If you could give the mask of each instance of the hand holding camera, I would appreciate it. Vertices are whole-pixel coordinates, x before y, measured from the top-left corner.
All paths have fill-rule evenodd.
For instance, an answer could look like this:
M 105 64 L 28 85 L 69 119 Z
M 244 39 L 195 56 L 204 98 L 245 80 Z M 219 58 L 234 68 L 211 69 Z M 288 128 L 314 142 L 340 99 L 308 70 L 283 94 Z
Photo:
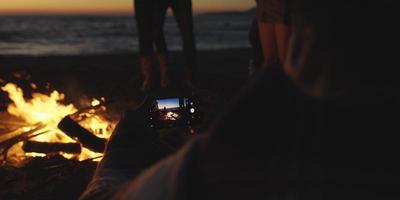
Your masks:
M 113 134 L 111 138 L 108 146 L 112 148 L 114 147 L 118 148 L 122 147 L 141 146 L 146 143 L 159 140 L 160 136 L 159 133 L 168 129 L 179 129 L 187 135 L 193 135 L 195 132 L 193 127 L 200 123 L 202 120 L 202 115 L 199 98 L 192 96 L 184 96 L 186 97 L 158 98 L 154 98 L 146 97 L 141 104 L 136 109 L 128 111 L 125 113 Z

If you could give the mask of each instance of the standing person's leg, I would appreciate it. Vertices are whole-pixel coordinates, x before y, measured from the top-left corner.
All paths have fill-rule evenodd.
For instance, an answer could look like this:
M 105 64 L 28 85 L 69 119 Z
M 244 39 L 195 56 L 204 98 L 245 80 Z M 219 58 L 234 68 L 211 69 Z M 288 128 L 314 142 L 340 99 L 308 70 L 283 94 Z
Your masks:
M 277 55 L 275 39 L 275 28 L 274 24 L 266 22 L 262 22 L 260 21 L 258 22 L 259 28 L 260 40 L 263 52 L 264 61 L 262 65 L 262 69 L 265 70 L 268 66 L 277 62 Z
M 151 66 L 152 62 L 151 62 L 154 51 L 153 47 L 152 38 L 152 34 L 153 30 L 151 24 L 152 15 L 151 13 L 153 1 L 151 0 L 135 0 L 134 3 L 135 11 L 135 15 L 138 33 L 139 46 L 140 56 L 141 69 L 143 78 L 143 81 L 141 89 L 145 91 L 149 90 L 151 86 Z
M 263 51 L 260 42 L 260 37 L 259 32 L 258 23 L 257 19 L 254 19 L 251 25 L 249 32 L 249 39 L 251 46 L 252 52 L 252 56 L 254 68 L 254 70 L 258 70 L 263 63 Z
M 286 59 L 286 56 L 290 38 L 291 30 L 291 29 L 288 25 L 284 24 L 276 24 L 275 27 L 276 43 L 277 45 L 278 55 L 280 63 L 284 63 Z
M 194 80 L 194 72 L 196 69 L 196 44 L 194 34 L 193 20 L 192 1 L 190 0 L 173 0 L 172 8 L 177 22 L 179 27 L 183 43 L 183 48 L 185 61 L 186 81 L 189 87 L 194 88 L 193 78 Z
M 166 18 L 167 8 L 168 10 L 168 4 L 166 1 L 162 0 L 157 0 L 155 4 L 154 14 L 153 21 L 154 30 L 153 33 L 153 39 L 155 43 L 157 50 L 157 58 L 159 63 L 160 71 L 160 85 L 163 89 L 169 85 L 168 70 L 168 51 L 166 42 L 164 34 L 164 26 Z

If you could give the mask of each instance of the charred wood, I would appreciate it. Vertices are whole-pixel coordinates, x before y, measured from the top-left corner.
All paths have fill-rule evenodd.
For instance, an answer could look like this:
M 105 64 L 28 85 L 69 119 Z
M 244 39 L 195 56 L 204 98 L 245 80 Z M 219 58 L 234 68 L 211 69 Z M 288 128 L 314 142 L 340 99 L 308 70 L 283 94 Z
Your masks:
M 50 143 L 31 141 L 25 141 L 23 147 L 22 147 L 25 152 L 29 152 L 42 153 L 49 154 L 62 152 L 72 154 L 80 154 L 81 152 L 81 145 L 78 143 Z
M 67 116 L 58 124 L 58 128 L 64 132 L 65 134 L 74 139 L 79 141 L 83 146 L 93 151 L 98 152 L 103 152 L 105 148 L 106 142 L 106 140 L 98 137 L 81 126 L 76 122 L 72 120 L 70 116 Z

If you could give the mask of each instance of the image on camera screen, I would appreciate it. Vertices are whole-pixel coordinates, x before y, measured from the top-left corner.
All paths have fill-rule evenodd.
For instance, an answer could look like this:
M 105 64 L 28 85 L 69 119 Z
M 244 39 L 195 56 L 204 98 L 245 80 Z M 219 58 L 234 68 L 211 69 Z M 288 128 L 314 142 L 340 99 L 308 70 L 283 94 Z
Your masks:
M 156 108 L 159 112 L 159 119 L 163 121 L 176 121 L 181 119 L 183 114 L 183 110 L 187 107 L 189 101 L 188 98 L 171 98 L 167 99 L 157 99 L 156 102 Z

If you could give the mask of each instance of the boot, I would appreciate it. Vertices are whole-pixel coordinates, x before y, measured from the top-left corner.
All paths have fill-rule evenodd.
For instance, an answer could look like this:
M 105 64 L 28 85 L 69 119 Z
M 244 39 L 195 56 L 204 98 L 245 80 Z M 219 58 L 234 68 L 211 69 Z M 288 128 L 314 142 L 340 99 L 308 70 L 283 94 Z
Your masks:
M 160 71 L 160 84 L 161 88 L 167 88 L 169 85 L 168 67 L 168 63 L 166 54 L 164 53 L 159 53 L 158 52 L 157 57 L 159 63 Z
M 141 89 L 144 92 L 146 92 L 150 90 L 151 88 L 151 57 L 149 56 L 144 56 L 142 57 L 141 58 L 141 66 L 143 81 Z

